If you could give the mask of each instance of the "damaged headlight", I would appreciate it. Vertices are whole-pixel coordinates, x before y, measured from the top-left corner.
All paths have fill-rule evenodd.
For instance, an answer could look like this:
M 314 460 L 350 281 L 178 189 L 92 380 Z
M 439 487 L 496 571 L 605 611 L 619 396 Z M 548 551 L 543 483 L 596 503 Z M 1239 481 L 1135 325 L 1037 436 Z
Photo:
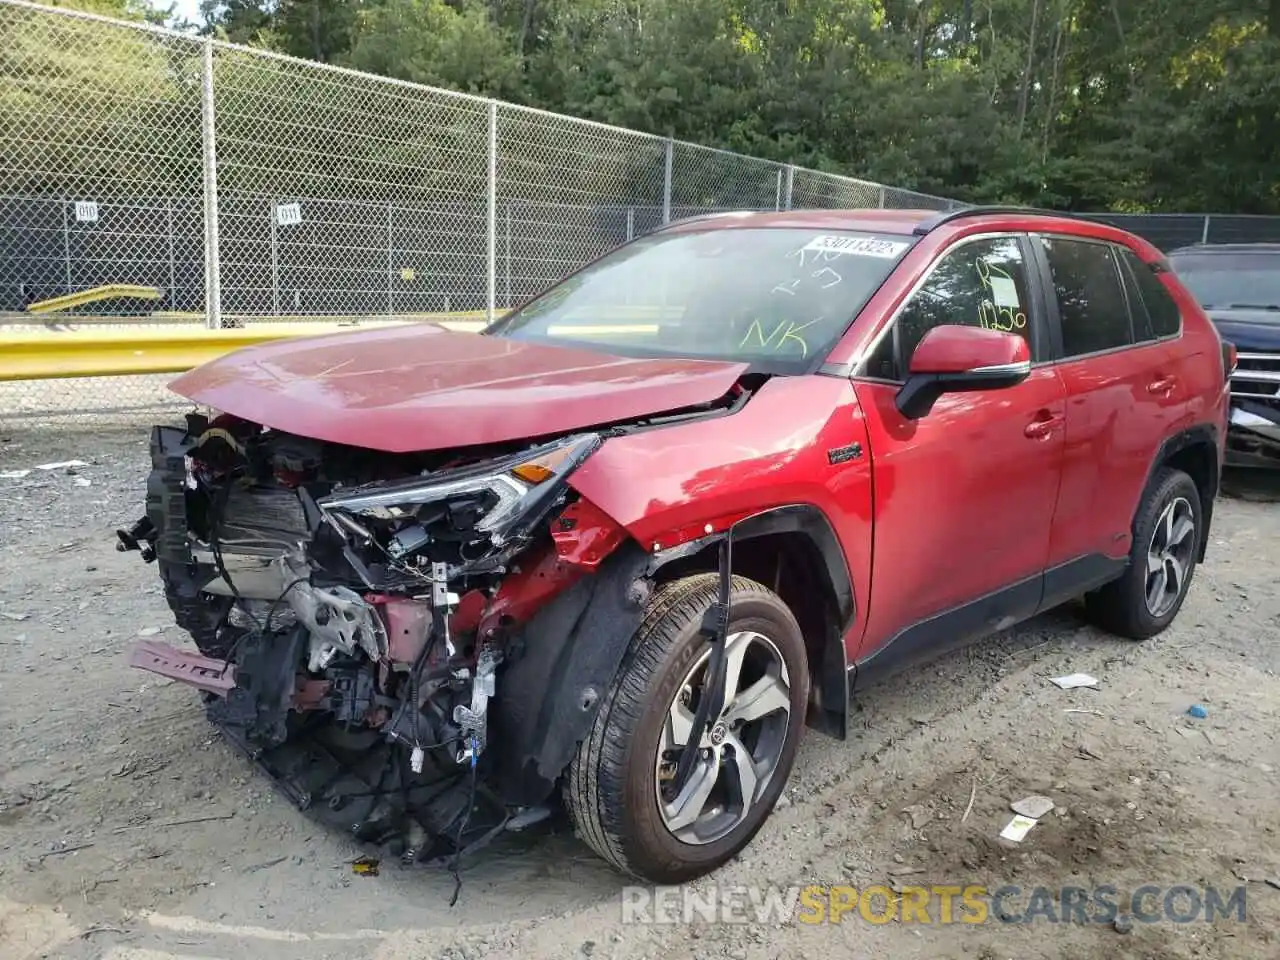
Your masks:
M 346 535 L 369 539 L 374 537 L 359 518 L 393 523 L 396 529 L 385 548 L 393 557 L 407 555 L 433 539 L 432 527 L 443 522 L 448 529 L 470 531 L 500 546 L 523 532 L 545 514 L 563 490 L 563 480 L 602 443 L 597 433 L 575 436 L 495 461 L 412 479 L 374 484 L 321 499 L 316 505 L 332 525 Z

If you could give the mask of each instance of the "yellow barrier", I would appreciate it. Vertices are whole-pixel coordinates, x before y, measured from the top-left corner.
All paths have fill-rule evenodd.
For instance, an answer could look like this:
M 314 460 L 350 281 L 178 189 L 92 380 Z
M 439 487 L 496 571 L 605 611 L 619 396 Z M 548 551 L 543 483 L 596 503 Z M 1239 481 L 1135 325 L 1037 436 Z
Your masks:
M 0 332 L 0 382 L 9 381 L 183 372 L 238 349 L 282 338 L 348 332 L 351 328 L 329 323 L 254 324 L 246 328 L 215 330 L 166 327 L 139 327 L 132 331 L 104 330 Z M 474 332 L 484 328 L 484 321 L 450 320 L 438 324 L 450 329 Z
M 157 288 L 126 284 L 111 284 L 72 293 L 30 304 L 27 309 L 30 314 L 43 314 L 54 313 L 106 299 L 121 298 L 157 300 L 163 296 L 163 291 Z

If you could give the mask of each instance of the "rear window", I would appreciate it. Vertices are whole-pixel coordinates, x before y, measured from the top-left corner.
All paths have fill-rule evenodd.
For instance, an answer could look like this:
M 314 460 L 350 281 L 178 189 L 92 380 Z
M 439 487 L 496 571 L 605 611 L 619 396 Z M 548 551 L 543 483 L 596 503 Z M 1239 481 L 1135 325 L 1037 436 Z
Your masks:
M 1172 269 L 1205 309 L 1251 308 L 1280 311 L 1280 251 L 1223 252 L 1200 252 L 1174 253 L 1169 258 Z
M 912 237 L 824 229 L 732 228 L 653 234 L 613 251 L 489 328 L 490 334 L 518 340 L 580 345 L 623 356 L 657 357 L 672 356 L 743 361 L 771 373 L 801 372 L 826 354 L 913 244 Z

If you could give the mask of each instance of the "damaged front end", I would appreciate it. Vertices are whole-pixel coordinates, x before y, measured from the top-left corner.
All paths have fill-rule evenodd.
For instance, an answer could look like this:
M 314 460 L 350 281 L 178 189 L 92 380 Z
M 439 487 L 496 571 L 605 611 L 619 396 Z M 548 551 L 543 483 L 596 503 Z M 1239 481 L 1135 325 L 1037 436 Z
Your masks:
M 1227 462 L 1234 466 L 1280 468 L 1280 352 L 1241 351 L 1237 356 L 1237 365 L 1231 376 L 1231 406 L 1228 435 Z
M 120 546 L 157 563 L 175 619 L 194 638 L 199 654 L 148 640 L 133 651 L 133 665 L 199 688 L 211 720 L 270 776 L 296 805 L 364 841 L 388 845 L 406 862 L 441 862 L 540 815 L 574 730 L 589 722 L 596 697 L 639 618 L 647 592 L 645 557 L 612 520 L 573 492 L 566 480 L 602 443 L 601 433 L 581 432 L 530 446 L 436 454 L 391 455 L 284 434 L 237 418 L 190 415 L 186 427 L 153 427 L 146 516 L 120 535 Z M 568 709 L 542 702 L 561 689 L 547 679 L 570 670 L 578 683 Z M 596 647 L 564 653 L 586 631 Z M 519 678 L 506 702 L 497 694 L 512 674 Z

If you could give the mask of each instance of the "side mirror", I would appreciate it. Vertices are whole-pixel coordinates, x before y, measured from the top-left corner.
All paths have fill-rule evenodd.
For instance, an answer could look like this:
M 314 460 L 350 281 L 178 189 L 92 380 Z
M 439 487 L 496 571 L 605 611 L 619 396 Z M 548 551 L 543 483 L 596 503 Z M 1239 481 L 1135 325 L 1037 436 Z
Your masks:
M 982 391 L 1012 387 L 1024 381 L 1030 374 L 1031 364 L 1028 342 L 1020 335 L 971 326 L 943 324 L 930 329 L 920 341 L 910 359 L 907 379 L 897 394 L 896 407 L 903 416 L 913 420 L 926 416 L 943 393 Z

